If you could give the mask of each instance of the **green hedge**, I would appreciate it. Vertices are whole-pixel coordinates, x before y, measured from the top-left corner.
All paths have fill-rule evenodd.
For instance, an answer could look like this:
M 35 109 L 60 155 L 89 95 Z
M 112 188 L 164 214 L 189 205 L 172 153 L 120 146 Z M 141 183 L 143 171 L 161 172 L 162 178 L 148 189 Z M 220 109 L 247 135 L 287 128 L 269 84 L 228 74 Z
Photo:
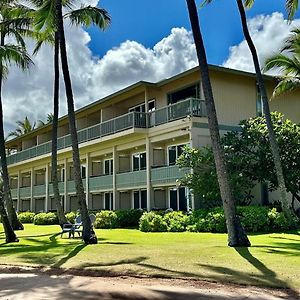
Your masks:
M 103 229 L 110 229 L 119 227 L 117 214 L 116 213 L 115 211 L 106 211 L 105 210 L 98 212 L 96 215 L 96 220 L 94 224 L 94 227 L 98 229 L 100 228 Z
M 144 232 L 180 232 L 184 231 L 201 232 L 226 233 L 226 223 L 223 208 L 215 208 L 210 210 L 195 210 L 189 215 L 182 212 L 173 212 L 162 215 L 155 212 L 145 212 L 140 219 L 139 229 Z M 276 208 L 272 208 L 255 206 L 249 206 L 245 207 L 239 207 L 237 210 L 239 217 L 240 215 L 241 222 L 247 232 L 273 232 L 284 231 L 300 227 L 299 220 L 295 220 L 291 223 L 289 223 L 282 212 L 278 212 Z
M 33 223 L 35 215 L 35 213 L 31 212 L 20 212 L 19 214 L 18 212 L 18 217 L 19 221 L 23 224 L 29 223 Z
M 58 218 L 56 214 L 51 212 L 47 213 L 39 213 L 35 215 L 34 220 L 34 224 L 37 225 L 54 225 L 58 224 Z

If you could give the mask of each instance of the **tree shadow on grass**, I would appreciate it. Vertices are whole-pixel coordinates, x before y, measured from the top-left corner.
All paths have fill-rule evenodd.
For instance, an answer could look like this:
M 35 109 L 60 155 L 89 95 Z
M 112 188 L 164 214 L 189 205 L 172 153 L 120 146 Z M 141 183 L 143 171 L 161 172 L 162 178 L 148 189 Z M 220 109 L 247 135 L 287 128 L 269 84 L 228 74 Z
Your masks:
M 263 263 L 251 254 L 248 248 L 246 247 L 235 247 L 235 249 L 240 256 L 242 257 L 258 270 L 260 271 L 263 277 L 263 280 L 271 285 L 279 287 L 283 287 L 287 288 L 290 292 L 290 296 L 296 297 L 298 296 L 298 292 L 291 288 L 291 286 L 286 282 L 278 278 L 276 272 L 270 269 Z
M 254 245 L 250 247 L 253 248 L 259 248 L 264 249 L 265 252 L 270 253 L 278 254 L 282 254 L 286 256 L 297 256 L 297 258 L 300 254 L 300 240 L 299 243 L 291 242 L 280 242 L 272 243 L 272 245 Z M 289 240 L 291 239 L 282 237 L 282 239 Z
M 51 266 L 51 267 L 58 268 L 59 268 L 69 260 L 74 257 L 83 249 L 88 245 L 84 244 L 81 244 L 79 245 L 78 245 L 71 251 L 65 256 Z
M 42 235 L 43 236 L 49 236 L 49 239 L 43 239 L 41 240 L 36 238 L 28 237 L 24 239 L 29 243 L 27 244 L 17 244 L 13 245 L 9 244 L 4 247 L 0 247 L 0 257 L 4 258 L 2 257 L 13 255 L 18 255 L 22 261 L 28 262 L 37 265 L 43 265 L 49 266 L 59 262 L 63 256 L 62 264 L 75 255 L 80 251 L 74 252 L 74 249 L 81 250 L 81 249 L 76 247 L 83 245 L 81 242 L 79 246 L 77 241 L 75 244 L 73 240 L 65 241 L 63 243 L 59 243 L 57 238 L 61 233 L 54 233 L 56 234 Z

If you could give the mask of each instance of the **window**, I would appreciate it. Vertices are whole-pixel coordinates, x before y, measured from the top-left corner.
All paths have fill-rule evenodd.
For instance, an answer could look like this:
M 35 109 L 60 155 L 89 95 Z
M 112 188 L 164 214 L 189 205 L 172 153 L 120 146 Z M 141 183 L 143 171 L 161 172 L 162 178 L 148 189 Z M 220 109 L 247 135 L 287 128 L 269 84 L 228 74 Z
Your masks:
M 134 209 L 147 209 L 147 194 L 146 190 L 143 190 L 139 191 L 134 191 L 133 194 L 133 199 Z
M 146 112 L 146 108 L 145 103 L 140 103 L 142 104 L 139 104 L 130 108 L 129 108 L 128 112 Z M 155 99 L 153 99 L 148 101 L 148 112 L 154 111 L 155 109 Z
M 145 103 L 143 103 L 138 105 L 137 105 L 133 107 L 129 108 L 129 112 L 145 112 Z
M 81 175 L 83 179 L 86 178 L 86 166 L 82 165 L 81 168 Z
M 177 158 L 182 154 L 185 144 L 180 144 L 182 145 L 178 145 L 170 146 L 168 148 L 168 164 L 171 165 L 175 165 L 176 163 Z
M 187 211 L 187 189 L 183 187 L 179 187 L 181 188 L 170 188 L 169 191 L 169 207 L 175 210 Z
M 113 208 L 113 193 L 109 192 L 110 193 L 105 193 L 104 196 L 104 209 L 107 210 L 112 210 Z
M 133 171 L 143 170 L 146 169 L 146 153 L 144 152 L 142 153 L 137 153 L 133 154 L 132 158 L 133 160 Z
M 109 160 L 105 160 L 104 163 L 104 175 L 112 175 L 113 173 L 113 160 L 111 159 L 107 159 Z
M 257 93 L 256 106 L 256 115 L 258 116 L 262 116 L 263 114 L 263 104 L 261 94 L 259 88 L 258 84 L 257 86 L 256 84 L 257 89 Z
M 156 106 L 155 103 L 155 99 L 151 100 L 149 100 L 148 103 L 148 112 L 156 111 L 155 110 Z
M 193 85 L 182 89 L 172 93 L 168 94 L 168 105 L 170 104 L 174 104 L 180 101 L 190 98 L 195 98 L 199 99 L 200 97 L 200 83 Z

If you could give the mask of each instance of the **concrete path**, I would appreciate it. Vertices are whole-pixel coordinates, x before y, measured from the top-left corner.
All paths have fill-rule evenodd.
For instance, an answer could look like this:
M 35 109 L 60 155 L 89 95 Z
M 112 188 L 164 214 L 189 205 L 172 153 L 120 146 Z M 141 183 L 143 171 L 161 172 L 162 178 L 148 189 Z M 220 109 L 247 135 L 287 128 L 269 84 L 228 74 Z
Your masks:
M 72 300 L 81 299 L 93 299 L 110 300 L 114 299 L 125 300 L 136 300 L 140 299 L 147 300 L 157 300 L 166 299 L 184 300 L 213 299 L 217 300 L 224 299 L 246 299 L 267 300 L 290 299 L 299 299 L 296 294 L 285 290 L 272 290 L 238 286 L 216 284 L 201 281 L 185 280 L 135 278 L 127 277 L 112 278 L 65 275 L 53 275 L 41 272 L 30 271 L 32 272 L 6 272 L 0 273 L 0 299 L 18 299 L 22 300 L 49 299 L 53 300 L 56 299 Z

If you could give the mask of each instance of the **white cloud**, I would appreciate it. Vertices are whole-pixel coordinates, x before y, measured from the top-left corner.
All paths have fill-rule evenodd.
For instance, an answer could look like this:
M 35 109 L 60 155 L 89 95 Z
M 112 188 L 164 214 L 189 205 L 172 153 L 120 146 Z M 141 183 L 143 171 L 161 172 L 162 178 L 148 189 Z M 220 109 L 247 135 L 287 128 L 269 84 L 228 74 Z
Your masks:
M 300 20 L 295 20 L 289 24 L 284 18 L 282 13 L 275 12 L 271 15 L 259 15 L 249 20 L 248 24 L 250 32 L 258 53 L 260 62 L 263 67 L 266 58 L 278 52 L 282 46 L 284 41 L 289 34 L 291 29 L 300 25 Z M 229 56 L 223 64 L 223 66 L 235 69 L 254 72 L 254 70 L 252 58 L 247 44 L 245 40 L 237 45 L 230 47 L 229 52 Z
M 91 37 L 82 29 L 67 27 L 66 32 L 68 47 L 68 56 L 73 86 L 76 109 L 115 91 L 141 80 L 152 81 L 157 81 L 188 69 L 196 65 L 196 55 L 191 34 L 185 28 L 173 28 L 170 35 L 158 42 L 152 49 L 146 48 L 142 45 L 134 41 L 125 41 L 118 47 L 111 49 L 102 58 L 94 57 L 88 46 Z M 45 119 L 46 114 L 52 112 L 53 68 L 53 51 L 50 46 L 44 46 L 34 59 L 35 64 L 26 74 L 15 68 L 11 69 L 8 80 L 4 84 L 3 92 L 5 123 L 6 130 L 15 129 L 15 121 L 24 119 L 26 115 L 32 120 Z M 65 115 L 66 109 L 63 82 L 61 79 L 61 113 Z M 29 43 L 29 50 L 34 46 Z

